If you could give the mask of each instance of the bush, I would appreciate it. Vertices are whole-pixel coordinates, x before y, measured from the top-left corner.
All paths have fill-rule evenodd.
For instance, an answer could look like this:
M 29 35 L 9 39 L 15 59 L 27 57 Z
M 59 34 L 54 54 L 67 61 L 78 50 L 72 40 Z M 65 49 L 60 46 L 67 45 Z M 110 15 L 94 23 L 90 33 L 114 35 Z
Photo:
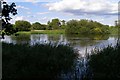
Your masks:
M 93 51 L 93 53 L 92 51 L 93 55 L 91 55 L 89 63 L 90 65 L 90 67 L 93 72 L 93 77 L 94 79 L 98 78 L 96 79 L 101 78 L 107 78 L 111 79 L 109 78 L 117 79 L 115 78 L 120 78 L 120 52 L 119 54 L 120 50 L 120 43 L 118 44 L 114 47 L 110 46 L 110 45 L 107 47 L 101 50 Z
M 9 44 L 4 43 L 2 44 L 3 48 L 3 66 L 3 79 L 9 78 L 12 79 L 29 79 L 33 78 L 38 79 L 46 79 L 46 78 L 50 79 L 54 80 L 53 79 L 57 78 L 57 77 L 61 72 L 65 72 L 71 70 L 74 65 L 73 64 L 74 58 L 75 60 L 76 55 L 74 51 L 71 47 L 62 45 L 54 45 L 54 46 L 50 44 L 42 45 L 44 44 L 38 44 L 31 46 L 30 46 L 27 44 Z

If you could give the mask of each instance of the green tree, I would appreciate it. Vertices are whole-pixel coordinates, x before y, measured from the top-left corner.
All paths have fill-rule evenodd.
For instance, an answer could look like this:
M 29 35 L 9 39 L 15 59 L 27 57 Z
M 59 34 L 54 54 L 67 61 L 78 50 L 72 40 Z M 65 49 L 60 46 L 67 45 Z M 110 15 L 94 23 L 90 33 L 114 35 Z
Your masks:
M 7 33 L 11 34 L 15 32 L 17 31 L 12 31 L 15 29 L 13 29 L 11 24 L 8 22 L 13 18 L 10 17 L 10 13 L 12 15 L 16 15 L 17 13 L 17 9 L 14 7 L 16 7 L 15 3 L 13 3 L 9 4 L 11 5 L 7 4 L 8 3 L 1 0 L 0 3 L 1 6 L 2 4 L 2 8 L 0 5 L 2 12 L 2 14 L 0 16 L 2 19 L 0 20 L 2 24 L 2 30 L 6 31 L 2 33 L 2 37 L 4 40 L 4 34 Z
M 19 20 L 15 22 L 15 25 L 19 32 L 20 31 L 30 31 L 31 26 L 30 22 L 22 20 Z
M 118 25 L 118 21 L 116 19 L 115 23 L 115 27 L 119 26 Z
M 63 20 L 61 21 L 63 26 L 64 24 L 65 26 L 65 22 L 67 21 Z
M 61 28 L 64 29 L 65 29 L 66 25 L 65 21 L 66 22 L 67 21 L 63 20 L 61 22 Z
M 78 28 L 79 30 L 78 21 L 76 20 L 71 20 L 67 22 L 66 31 L 67 33 L 74 34 L 72 33 L 77 34 L 78 34 Z
M 36 22 L 32 24 L 31 29 L 34 30 L 45 30 L 46 28 L 46 26 L 45 25 L 38 23 L 40 22 Z
M 50 21 L 48 21 L 47 24 L 47 30 L 52 30 L 52 26 L 50 25 Z
M 38 22 L 36 22 L 32 24 L 31 29 L 34 30 L 40 30 L 41 28 L 41 24 Z
M 47 25 L 45 24 L 40 25 L 42 26 L 42 30 L 46 30 L 47 29 Z
M 52 19 L 52 22 L 47 22 L 49 23 L 48 26 L 50 29 L 60 29 L 61 25 L 60 21 L 57 17 L 56 19 Z
M 6 34 L 6 35 L 10 35 L 17 32 L 18 31 L 13 24 L 7 24 L 6 27 L 6 29 L 4 30 Z
M 104 25 L 98 22 L 90 20 L 79 20 L 81 21 L 75 20 L 70 20 L 69 22 L 68 20 L 66 27 L 67 25 L 66 32 L 67 33 L 68 33 L 72 34 L 70 33 L 75 34 L 105 34 L 109 33 L 109 26 L 108 25 Z

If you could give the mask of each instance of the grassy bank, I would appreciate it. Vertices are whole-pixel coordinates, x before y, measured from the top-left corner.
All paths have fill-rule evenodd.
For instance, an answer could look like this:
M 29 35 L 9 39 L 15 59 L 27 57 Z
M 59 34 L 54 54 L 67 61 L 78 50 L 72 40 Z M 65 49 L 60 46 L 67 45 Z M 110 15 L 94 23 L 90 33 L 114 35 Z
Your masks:
M 22 31 L 15 33 L 18 34 L 65 34 L 65 30 L 33 30 L 29 31 Z
M 65 32 L 65 30 L 34 30 L 30 32 L 33 34 L 64 34 Z
M 101 79 L 102 77 L 102 79 L 106 78 L 109 79 L 113 79 L 120 78 L 120 43 L 115 46 L 116 47 L 108 46 L 108 47 L 101 50 L 94 51 L 92 52 L 93 54 L 90 58 L 90 62 L 89 62 L 91 70 L 92 70 L 93 74 L 93 78 L 97 80 L 97 79 Z
M 29 46 L 28 44 L 15 44 L 17 45 L 12 44 L 2 43 L 3 64 L 3 80 L 6 78 L 19 79 L 50 79 L 48 80 L 53 79 L 51 80 L 57 79 L 57 76 L 62 72 L 66 72 L 70 70 L 71 70 L 74 65 L 73 62 L 77 55 L 76 54 L 72 48 L 68 46 L 58 45 L 59 46 L 54 45 L 54 46 L 49 44 L 43 45 L 42 44 L 40 45 L 37 44 L 33 46 Z

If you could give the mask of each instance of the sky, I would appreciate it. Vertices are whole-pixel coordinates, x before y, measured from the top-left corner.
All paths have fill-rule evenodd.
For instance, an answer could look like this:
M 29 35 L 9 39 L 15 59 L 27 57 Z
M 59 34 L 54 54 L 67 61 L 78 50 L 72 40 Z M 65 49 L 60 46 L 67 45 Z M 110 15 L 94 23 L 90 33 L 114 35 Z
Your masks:
M 118 4 L 119 0 L 5 0 L 10 3 L 13 2 L 15 2 L 17 7 L 18 13 L 16 16 L 12 16 L 13 20 L 12 18 L 11 23 L 15 23 L 15 21 L 20 20 L 26 20 L 32 23 L 37 22 L 39 22 L 45 24 L 49 21 L 55 18 L 59 18 L 60 20 L 64 20 L 68 21 L 72 19 L 80 20 L 81 19 L 85 19 L 97 21 L 102 23 L 106 25 L 110 25 L 111 26 L 115 24 L 114 21 L 118 19 Z

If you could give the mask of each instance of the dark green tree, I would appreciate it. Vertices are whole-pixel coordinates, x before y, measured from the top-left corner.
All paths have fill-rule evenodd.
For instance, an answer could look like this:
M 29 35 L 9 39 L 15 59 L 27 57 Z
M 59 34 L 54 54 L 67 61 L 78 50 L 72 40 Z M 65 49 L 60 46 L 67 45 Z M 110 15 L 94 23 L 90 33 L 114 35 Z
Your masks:
M 30 31 L 31 26 L 30 22 L 22 20 L 19 20 L 15 22 L 15 25 L 19 32 L 20 31 Z
M 48 21 L 47 24 L 47 30 L 52 30 L 52 26 L 50 25 L 50 21 Z
M 108 34 L 109 32 L 109 26 L 108 25 L 104 25 L 98 22 L 90 20 L 71 20 L 67 22 L 66 27 L 67 25 L 66 29 L 66 33 L 69 33 L 72 34 L 70 33 L 75 34 Z
M 4 35 L 5 33 L 14 34 L 12 33 L 17 32 L 12 28 L 12 24 L 8 22 L 13 18 L 10 17 L 10 13 L 12 15 L 16 15 L 17 13 L 17 9 L 14 7 L 16 7 L 15 3 L 10 4 L 10 6 L 7 2 L 1 1 L 0 2 L 2 6 L 1 5 L 2 9 L 1 7 L 2 11 L 1 19 L 2 25 L 2 30 L 4 30 L 3 34 L 2 32 L 2 37 L 4 40 Z
M 67 33 L 74 34 L 78 34 L 78 31 L 80 27 L 78 25 L 78 21 L 76 20 L 71 20 L 67 22 L 66 31 Z
M 65 26 L 65 22 L 67 21 L 63 20 L 61 21 L 63 26 L 64 24 Z
M 48 27 L 51 29 L 55 29 L 53 30 L 58 29 L 60 29 L 61 25 L 60 21 L 57 17 L 56 19 L 52 19 L 51 23 L 50 21 L 48 25 Z
M 66 21 L 64 20 L 62 20 L 61 23 L 61 28 L 64 29 L 65 29 L 66 25 Z
M 46 28 L 46 27 L 38 22 L 36 22 L 32 24 L 31 29 L 34 30 L 45 30 Z
M 116 19 L 115 23 L 115 27 L 119 26 L 118 25 L 118 21 Z

